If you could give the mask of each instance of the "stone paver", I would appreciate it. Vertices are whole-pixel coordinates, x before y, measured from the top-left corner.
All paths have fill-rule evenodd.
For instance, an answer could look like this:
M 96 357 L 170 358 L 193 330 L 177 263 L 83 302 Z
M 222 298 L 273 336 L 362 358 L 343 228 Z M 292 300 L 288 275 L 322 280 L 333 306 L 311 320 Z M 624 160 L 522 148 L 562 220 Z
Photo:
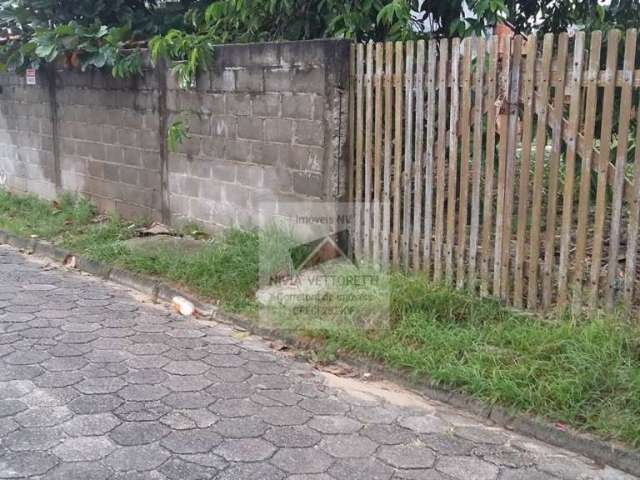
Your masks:
M 623 480 L 635 478 L 611 468 L 599 466 L 579 456 L 483 423 L 439 402 L 392 404 L 393 398 L 372 394 L 365 398 L 331 384 L 325 375 L 281 352 L 272 352 L 261 338 L 236 334 L 232 326 L 178 317 L 166 308 L 140 302 L 125 289 L 76 272 L 46 268 L 36 259 L 28 259 L 8 247 L 0 247 L 0 479 L 69 480 L 198 480 L 202 479 L 237 480 L 422 480 L 556 480 L 560 479 Z

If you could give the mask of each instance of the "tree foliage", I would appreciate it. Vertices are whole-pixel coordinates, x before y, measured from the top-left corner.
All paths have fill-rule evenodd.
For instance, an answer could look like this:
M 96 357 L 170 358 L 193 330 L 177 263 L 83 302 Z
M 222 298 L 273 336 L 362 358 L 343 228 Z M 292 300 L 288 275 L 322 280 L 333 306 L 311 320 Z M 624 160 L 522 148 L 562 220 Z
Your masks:
M 163 57 L 171 61 L 181 83 L 187 85 L 197 69 L 207 64 L 213 56 L 213 45 L 217 43 L 307 39 L 331 37 L 381 41 L 423 37 L 464 36 L 474 33 L 481 34 L 499 21 L 508 20 L 520 33 L 556 31 L 574 27 L 586 29 L 605 29 L 612 26 L 626 27 L 640 24 L 640 0 L 612 0 L 605 6 L 597 0 L 567 0 L 551 2 L 542 0 L 190 0 L 0 0 L 0 66 L 22 69 L 56 61 L 82 68 L 111 68 L 114 75 L 123 76 L 138 73 L 141 67 L 138 49 L 149 41 L 154 60 Z
M 134 28 L 141 34 L 148 14 L 154 6 L 154 1 L 134 0 L 1 0 L 0 5 L 0 36 L 4 37 L 4 43 L 0 48 L 0 67 L 20 69 L 63 60 L 84 70 L 90 66 L 98 68 L 112 67 L 120 61 L 124 62 L 113 74 L 120 75 L 138 73 L 142 67 L 138 56 L 133 56 L 121 52 L 134 38 Z M 127 72 L 123 70 L 122 65 L 127 65 Z
M 640 0 L 611 0 L 605 4 L 599 0 L 568 0 L 551 2 L 547 0 L 507 0 L 506 6 L 509 12 L 508 19 L 514 26 L 518 32 L 527 33 L 534 31 L 542 33 L 566 31 L 571 28 L 588 31 L 599 30 L 607 30 L 611 28 L 627 29 L 640 26 Z
M 124 77 L 142 73 L 142 60 L 139 50 L 127 49 L 130 31 L 128 26 L 107 28 L 109 27 L 96 23 L 86 26 L 80 25 L 75 20 L 50 28 L 38 28 L 34 30 L 28 42 L 12 42 L 5 46 L 5 61 L 8 67 L 12 67 L 17 69 L 29 67 L 36 68 L 45 63 L 62 62 L 68 65 L 79 68 L 83 71 L 90 67 L 100 68 L 111 67 L 114 77 Z
M 0 69 L 24 70 L 55 62 L 84 70 L 88 68 L 109 68 L 116 78 L 142 73 L 141 47 L 148 47 L 153 61 L 166 60 L 183 89 L 191 86 L 199 69 L 207 68 L 213 58 L 215 44 L 222 43 L 309 39 L 327 37 L 347 38 L 362 41 L 401 40 L 430 37 L 480 35 L 501 21 L 508 21 L 519 33 L 559 31 L 573 27 L 587 30 L 640 25 L 640 0 L 612 0 L 605 6 L 598 0 L 401 0 L 32 0 L 0 0 Z M 168 130 L 169 144 L 172 149 L 187 136 L 188 125 L 178 120 Z
M 199 2 L 192 5 L 186 15 L 190 27 L 198 31 L 212 31 L 215 37 L 226 41 L 295 40 L 325 37 L 351 38 L 361 40 L 394 40 L 428 36 L 447 36 L 455 34 L 465 35 L 474 32 L 479 32 L 503 18 L 506 9 L 503 0 L 474 0 L 467 9 L 464 0 L 451 0 L 446 2 L 413 0 L 217 0 L 213 2 Z
M 104 25 L 120 25 L 125 18 L 134 21 L 142 21 L 156 5 L 156 0 L 33 0 L 1 0 L 0 5 L 0 22 L 6 22 L 7 27 L 11 26 L 26 31 L 36 28 L 44 28 L 53 27 L 73 21 L 85 24 L 97 22 Z

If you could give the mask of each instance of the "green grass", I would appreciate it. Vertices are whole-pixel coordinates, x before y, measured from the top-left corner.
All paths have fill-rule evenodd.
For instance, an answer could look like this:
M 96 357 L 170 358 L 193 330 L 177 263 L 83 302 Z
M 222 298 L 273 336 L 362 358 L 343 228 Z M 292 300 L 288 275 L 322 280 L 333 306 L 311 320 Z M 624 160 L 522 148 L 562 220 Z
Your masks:
M 269 315 L 275 327 L 292 329 L 298 335 L 317 339 L 322 358 L 329 358 L 337 352 L 362 355 L 403 370 L 414 379 L 427 379 L 463 391 L 483 400 L 543 416 L 553 422 L 561 422 L 608 439 L 617 439 L 635 447 L 640 446 L 640 328 L 615 317 L 598 314 L 582 317 L 560 312 L 546 317 L 507 309 L 497 302 L 446 287 L 431 285 L 419 275 L 390 274 L 388 289 L 381 289 L 372 301 L 338 304 L 328 296 L 321 300 L 329 309 L 313 308 L 297 314 L 276 309 Z M 289 235 L 273 230 L 248 232 L 232 230 L 207 242 L 204 248 L 191 254 L 169 250 L 142 251 L 129 249 L 124 242 L 135 235 L 135 224 L 112 215 L 99 223 L 94 222 L 95 210 L 87 201 L 66 196 L 56 204 L 9 194 L 0 190 L 0 228 L 25 236 L 37 235 L 95 259 L 135 271 L 159 276 L 182 286 L 201 296 L 218 301 L 222 307 L 255 318 L 258 309 L 253 295 L 257 287 L 261 261 L 267 270 L 276 271 L 282 268 L 283 256 L 293 244 Z M 350 293 L 350 288 L 339 287 L 340 294 Z M 198 226 L 188 226 L 187 230 L 196 232 Z
M 19 196 L 0 190 L 0 228 L 22 236 L 36 236 L 50 241 L 90 258 L 141 273 L 156 275 L 186 287 L 196 295 L 219 301 L 222 306 L 234 311 L 251 311 L 254 307 L 253 294 L 257 285 L 258 269 L 258 233 L 232 230 L 222 237 L 208 241 L 202 249 L 195 253 L 187 254 L 166 249 L 155 249 L 151 252 L 129 248 L 124 242 L 135 236 L 135 229 L 146 221 L 142 219 L 132 222 L 123 220 L 114 214 L 94 223 L 96 212 L 93 206 L 85 200 L 67 195 L 57 202 L 45 202 L 32 196 Z M 186 229 L 193 232 L 196 228 L 189 224 Z
M 163 277 L 187 288 L 200 296 L 219 301 L 226 308 L 236 312 L 253 310 L 254 306 L 253 295 L 256 289 L 258 273 L 258 234 L 254 232 L 244 232 L 237 230 L 230 230 L 223 237 L 209 241 L 203 249 L 195 253 L 185 254 L 167 249 L 163 249 L 150 253 L 121 247 L 110 250 L 106 248 L 94 255 L 96 259 L 116 264 L 134 271 Z
M 95 209 L 89 202 L 66 195 L 56 202 L 45 202 L 33 196 L 23 196 L 13 195 L 0 188 L 0 227 L 19 235 L 28 236 L 36 236 L 49 239 L 63 237 L 67 233 L 73 235 L 84 229 L 95 215 Z

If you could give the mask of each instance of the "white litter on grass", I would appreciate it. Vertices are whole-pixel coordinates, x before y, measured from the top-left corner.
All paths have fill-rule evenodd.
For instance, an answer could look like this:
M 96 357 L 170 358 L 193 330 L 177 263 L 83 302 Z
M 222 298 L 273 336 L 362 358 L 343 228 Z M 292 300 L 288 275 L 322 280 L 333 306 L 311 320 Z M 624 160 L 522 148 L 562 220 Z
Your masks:
M 177 296 L 172 299 L 172 307 L 183 316 L 192 316 L 195 311 L 195 307 L 191 301 L 179 296 Z

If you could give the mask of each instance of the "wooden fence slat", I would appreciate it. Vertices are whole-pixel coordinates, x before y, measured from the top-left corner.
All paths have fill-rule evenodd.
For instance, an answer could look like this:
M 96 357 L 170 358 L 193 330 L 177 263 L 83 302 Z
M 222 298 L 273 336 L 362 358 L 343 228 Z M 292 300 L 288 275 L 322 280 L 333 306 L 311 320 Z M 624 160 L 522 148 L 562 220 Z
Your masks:
M 475 290 L 478 241 L 479 237 L 480 202 L 482 148 L 483 124 L 482 120 L 483 116 L 483 89 L 485 54 L 485 40 L 481 37 L 474 37 L 474 47 L 476 58 L 474 85 L 473 130 L 473 153 L 471 173 L 471 218 L 469 240 L 468 285 L 471 290 Z
M 511 257 L 511 249 L 513 213 L 513 198 L 515 178 L 515 168 L 518 130 L 518 98 L 520 83 L 522 52 L 522 37 L 518 34 L 512 41 L 512 59 L 508 103 L 507 157 L 505 175 L 504 202 L 503 243 L 501 269 L 501 296 L 507 300 L 510 294 L 509 268 Z
M 382 260 L 384 265 L 388 265 L 390 258 L 390 241 L 391 219 L 391 183 L 392 171 L 391 173 L 393 140 L 392 136 L 393 116 L 393 93 L 392 89 L 393 83 L 393 42 L 385 42 L 385 49 L 384 93 L 384 156 L 383 179 L 383 193 Z
M 416 44 L 416 63 L 415 86 L 415 136 L 414 169 L 413 176 L 414 180 L 413 227 L 413 233 L 412 250 L 413 260 L 412 264 L 414 269 L 419 270 L 421 263 L 421 257 L 422 221 L 423 187 L 423 152 L 424 130 L 424 90 L 425 46 L 424 40 L 419 40 Z
M 523 302 L 525 258 L 525 253 L 529 207 L 529 174 L 531 167 L 531 158 L 533 119 L 533 100 L 537 47 L 536 34 L 527 37 L 526 50 L 526 62 L 523 83 L 523 104 L 522 151 L 521 155 L 517 218 L 517 234 L 515 258 L 515 272 L 513 302 L 516 307 L 523 307 Z
M 406 57 L 405 68 L 405 120 L 406 124 L 405 131 L 404 163 L 403 180 L 403 219 L 402 242 L 402 261 L 405 269 L 409 268 L 411 229 L 412 187 L 413 180 L 412 176 L 413 170 L 413 151 L 414 95 L 414 57 L 415 45 L 413 41 L 407 41 L 405 44 L 405 53 Z
M 606 85 L 607 81 L 607 75 L 606 70 L 599 70 L 596 75 L 597 75 L 596 82 L 597 86 L 602 88 Z M 640 88 L 640 69 L 635 69 L 632 74 L 632 88 Z M 615 87 L 622 87 L 624 83 L 622 79 L 622 70 L 618 68 L 616 75 Z M 582 86 L 585 89 L 588 85 L 588 81 L 583 75 Z M 557 72 L 556 67 L 553 63 L 551 72 L 552 76 Z M 541 57 L 537 61 L 537 69 L 541 64 Z M 568 90 L 566 93 L 568 94 Z M 598 32 L 602 33 L 601 31 Z
M 596 85 L 600 87 L 604 87 L 607 82 L 606 78 L 607 74 L 605 70 L 597 71 Z M 633 88 L 640 88 L 640 69 L 636 69 L 633 73 L 633 77 L 632 84 Z M 623 83 L 622 78 L 622 70 L 618 70 L 616 75 L 615 87 L 622 87 Z M 583 79 L 583 87 L 586 87 L 588 83 L 586 79 Z
M 426 145 L 424 151 L 425 165 L 424 214 L 423 267 L 428 279 L 431 273 L 432 255 L 433 203 L 434 182 L 433 180 L 434 166 L 434 140 L 436 91 L 435 86 L 436 78 L 437 44 L 435 40 L 430 40 L 428 47 L 427 78 L 427 98 L 426 121 Z
M 350 182 L 350 187 L 348 193 L 348 198 L 349 204 L 353 207 L 355 203 L 355 142 L 356 144 L 355 136 L 356 128 L 355 113 L 349 116 L 349 154 L 348 177 Z M 349 66 L 349 106 L 350 112 L 356 112 L 356 88 L 355 84 L 356 80 L 356 64 L 357 60 L 356 55 L 357 45 L 354 43 L 350 45 Z
M 435 238 L 434 247 L 434 280 L 437 282 L 441 280 L 442 274 L 444 232 L 445 228 L 444 221 L 445 199 L 445 171 L 446 163 L 445 159 L 446 149 L 446 126 L 448 102 L 447 101 L 447 77 L 448 55 L 449 43 L 447 39 L 441 39 L 439 47 L 440 60 L 438 70 L 438 110 L 437 151 L 436 155 L 437 161 L 437 167 L 436 171 L 437 179 L 436 206 Z
M 373 258 L 377 261 L 380 257 L 381 235 L 382 224 L 381 209 L 382 169 L 383 110 L 382 98 L 383 96 L 382 85 L 384 68 L 383 47 L 383 43 L 375 43 L 375 74 L 374 81 L 375 99 L 374 122 L 374 153 L 373 198 Z
M 542 294 L 543 305 L 546 309 L 551 305 L 552 297 L 552 284 L 555 254 L 555 246 L 557 222 L 557 198 L 562 140 L 562 119 L 565 94 L 564 89 L 566 77 L 566 69 L 557 69 L 554 81 L 554 106 L 555 110 L 553 118 L 551 157 L 550 155 L 547 200 L 547 207 L 545 229 Z M 558 65 L 566 64 L 568 44 L 568 37 L 566 33 L 559 34 L 556 61 Z
M 364 245 L 363 252 L 368 261 L 371 259 L 371 228 L 372 212 L 371 205 L 372 201 L 373 171 L 373 154 L 372 150 L 373 144 L 373 112 L 374 102 L 373 98 L 374 50 L 374 46 L 373 42 L 369 42 L 366 47 L 366 63 L 365 86 L 366 105 L 365 114 L 365 144 L 364 149 L 365 153 L 364 168 L 364 190 L 365 194 L 364 203 Z
M 585 153 L 587 143 L 582 132 L 579 132 L 577 138 L 577 153 L 582 157 Z M 612 187 L 614 182 L 616 168 L 614 164 L 609 163 L 607 167 L 608 172 L 607 177 L 608 185 Z M 562 137 L 565 142 L 569 141 L 568 126 L 568 121 L 563 118 L 562 121 L 563 128 L 562 129 Z M 632 189 L 630 180 L 625 179 L 625 197 L 630 203 L 632 200 L 630 190 Z M 552 127 L 551 123 L 553 120 L 555 109 L 552 104 L 548 106 L 549 112 L 549 127 Z M 592 149 L 592 156 L 599 157 L 599 148 L 592 144 L 591 151 Z M 594 166 L 594 172 L 597 173 L 597 167 Z
M 452 47 L 451 52 L 451 60 L 450 64 L 451 72 L 451 98 L 449 104 L 449 127 L 448 180 L 447 219 L 446 252 L 446 274 L 447 282 L 452 283 L 453 279 L 453 253 L 454 247 L 456 222 L 455 224 L 457 188 L 456 190 L 457 176 L 458 142 L 457 132 L 459 113 L 459 71 L 460 49 L 460 38 L 454 38 L 451 42 Z
M 620 109 L 618 125 L 618 140 L 616 156 L 616 172 L 613 186 L 609 252 L 608 279 L 605 289 L 606 306 L 610 309 L 614 308 L 614 294 L 618 277 L 618 255 L 620 247 L 620 232 L 623 212 L 622 207 L 627 151 L 629 136 L 632 96 L 632 83 L 635 64 L 637 33 L 635 29 L 626 30 L 625 47 L 622 77 L 623 83 L 620 96 Z
M 493 250 L 491 245 L 493 226 L 494 180 L 495 143 L 497 110 L 496 103 L 496 81 L 499 45 L 499 37 L 494 36 L 489 39 L 489 61 L 487 77 L 487 90 L 485 103 L 487 107 L 486 153 L 484 177 L 485 181 L 482 225 L 482 237 L 480 275 L 481 294 L 485 296 L 489 294 L 489 271 Z
M 402 42 L 395 42 L 395 69 L 394 78 L 395 100 L 394 104 L 395 108 L 394 147 L 393 204 L 393 229 L 392 242 L 393 264 L 399 266 L 399 249 L 401 225 L 401 206 L 402 202 L 401 195 L 402 153 L 402 129 L 403 107 L 403 52 L 404 50 Z
M 356 141 L 355 137 L 356 133 L 356 80 L 357 44 L 353 43 L 350 45 L 349 60 L 348 103 L 349 101 L 348 136 L 349 162 L 347 167 L 348 189 L 348 212 L 352 217 L 353 221 L 352 230 L 347 253 L 357 259 L 357 253 L 355 244 L 355 240 L 357 232 L 356 217 L 355 186 L 355 174 L 356 156 L 355 147 Z
M 577 219 L 575 266 L 573 279 L 574 289 L 573 300 L 576 305 L 581 304 L 582 289 L 585 265 L 586 247 L 588 234 L 587 229 L 589 221 L 592 159 L 594 150 L 587 146 L 593 144 L 596 115 L 598 87 L 597 80 L 601 54 L 602 32 L 596 31 L 591 34 L 589 66 L 586 74 L 587 86 L 585 101 L 584 141 L 587 147 L 582 154 L 581 172 L 580 181 Z
M 505 218 L 504 209 L 507 163 L 508 141 L 508 103 L 511 55 L 511 39 L 505 36 L 503 39 L 502 62 L 500 74 L 500 81 L 498 98 L 497 102 L 499 106 L 498 118 L 499 130 L 498 167 L 498 178 L 496 204 L 495 241 L 494 261 L 493 284 L 493 294 L 498 297 L 501 292 L 503 249 L 505 248 L 504 229 L 504 220 Z
M 604 228 L 607 196 L 607 177 L 611 139 L 612 120 L 615 96 L 615 77 L 617 69 L 617 59 L 620 37 L 620 30 L 609 30 L 607 37 L 607 51 L 606 68 L 609 73 L 603 94 L 602 119 L 600 137 L 600 155 L 598 159 L 598 177 L 596 195 L 596 206 L 591 260 L 590 283 L 590 302 L 592 306 L 596 306 L 598 302 L 598 297 L 604 237 Z
M 356 148 L 355 175 L 355 249 L 358 260 L 361 258 L 363 251 L 363 211 L 362 204 L 364 196 L 363 191 L 363 177 L 364 113 L 363 87 L 364 69 L 365 60 L 363 44 L 357 44 L 357 50 L 356 105 Z
M 355 257 L 426 273 L 428 278 L 487 294 L 492 293 L 517 307 L 535 308 L 567 303 L 570 296 L 577 305 L 587 276 L 590 305 L 597 306 L 601 300 L 611 309 L 619 293 L 628 308 L 636 303 L 640 217 L 640 148 L 631 173 L 627 158 L 632 135 L 639 119 L 640 69 L 636 67 L 637 29 L 625 31 L 624 61 L 618 66 L 621 32 L 613 29 L 607 33 L 606 69 L 601 71 L 602 32 L 592 32 L 588 43 L 584 32 L 577 32 L 573 41 L 567 33 L 545 35 L 541 51 L 537 36 L 498 37 L 353 44 L 350 50 L 347 136 L 349 188 L 347 194 L 354 217 L 352 241 Z M 592 196 L 592 177 L 598 180 Z
M 566 143 L 565 166 L 565 180 L 561 221 L 560 252 L 558 271 L 558 303 L 562 305 L 567 302 L 568 274 L 570 239 L 573 222 L 573 200 L 575 173 L 576 144 L 580 118 L 582 90 L 581 86 L 582 82 L 585 34 L 581 32 L 577 32 L 575 37 L 574 46 L 573 65 L 570 82 L 570 102 L 568 131 L 569 137 Z
M 462 102 L 459 121 L 457 129 L 461 139 L 460 175 L 459 190 L 458 234 L 456 254 L 457 264 L 457 288 L 463 288 L 465 279 L 465 252 L 467 237 L 468 189 L 469 181 L 470 141 L 471 130 L 469 128 L 471 120 L 471 61 L 472 57 L 471 42 L 471 38 L 463 39 L 462 50 Z
M 540 259 L 541 217 L 543 194 L 542 188 L 545 166 L 546 128 L 548 111 L 549 81 L 551 61 L 554 39 L 553 34 L 545 34 L 543 42 L 543 52 L 538 85 L 539 99 L 535 104 L 537 121 L 535 147 L 535 170 L 532 190 L 533 194 L 532 201 L 528 282 L 527 306 L 531 309 L 536 308 L 538 303 L 538 274 Z
M 623 292 L 625 306 L 628 308 L 632 305 L 634 296 L 634 289 L 636 281 L 637 273 L 636 267 L 637 261 L 640 214 L 640 148 L 636 147 L 635 154 L 635 160 L 633 170 L 633 200 L 629 207 L 629 224 L 627 236 L 627 246 L 624 279 L 624 294 Z M 640 105 L 636 105 L 637 116 L 636 119 L 636 146 L 640 145 L 640 111 Z

